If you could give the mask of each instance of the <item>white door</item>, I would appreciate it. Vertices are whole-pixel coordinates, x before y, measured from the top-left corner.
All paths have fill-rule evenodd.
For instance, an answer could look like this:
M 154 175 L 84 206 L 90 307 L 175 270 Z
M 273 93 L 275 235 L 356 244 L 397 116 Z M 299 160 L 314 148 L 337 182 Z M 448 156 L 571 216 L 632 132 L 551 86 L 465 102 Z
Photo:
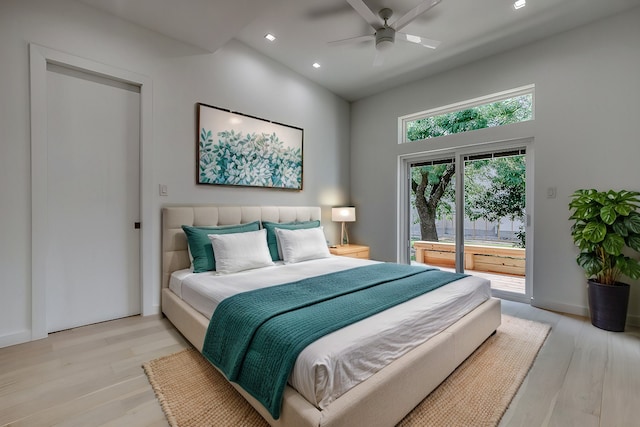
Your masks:
M 82 72 L 47 64 L 47 177 L 47 209 L 48 231 L 46 272 L 47 276 L 46 303 L 47 332 L 51 332 L 140 313 L 140 234 L 133 224 L 140 220 L 139 173 L 140 127 L 140 96 L 138 87 Z

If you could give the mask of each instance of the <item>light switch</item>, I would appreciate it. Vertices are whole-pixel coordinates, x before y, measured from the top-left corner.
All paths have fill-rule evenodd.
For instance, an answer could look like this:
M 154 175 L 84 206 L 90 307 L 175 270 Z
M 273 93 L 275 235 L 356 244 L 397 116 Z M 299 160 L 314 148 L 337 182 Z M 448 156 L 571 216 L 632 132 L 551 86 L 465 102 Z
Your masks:
M 159 195 L 162 196 L 168 196 L 168 188 L 166 184 L 159 184 Z
M 557 190 L 557 188 L 555 187 L 548 187 L 547 190 L 547 198 L 552 199 L 556 198 Z

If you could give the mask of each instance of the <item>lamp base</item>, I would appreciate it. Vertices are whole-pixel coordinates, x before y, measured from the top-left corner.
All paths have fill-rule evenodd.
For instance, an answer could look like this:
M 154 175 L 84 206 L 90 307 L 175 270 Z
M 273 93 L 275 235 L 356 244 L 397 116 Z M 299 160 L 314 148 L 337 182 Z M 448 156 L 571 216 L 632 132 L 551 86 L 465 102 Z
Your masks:
M 349 239 L 348 235 L 346 222 L 343 221 L 342 223 L 341 238 L 341 242 L 340 244 L 341 246 L 350 244 L 349 243 Z

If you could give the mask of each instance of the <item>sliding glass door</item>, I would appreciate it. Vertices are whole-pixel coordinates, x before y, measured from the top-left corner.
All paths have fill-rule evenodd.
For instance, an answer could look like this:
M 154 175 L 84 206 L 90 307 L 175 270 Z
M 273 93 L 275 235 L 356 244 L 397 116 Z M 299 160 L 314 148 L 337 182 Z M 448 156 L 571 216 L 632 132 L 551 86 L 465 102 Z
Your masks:
M 421 263 L 445 269 L 487 277 L 491 280 L 493 293 L 519 300 L 526 300 L 528 295 L 526 283 L 527 247 L 527 199 L 526 185 L 527 155 L 524 146 L 513 149 L 500 149 L 473 153 L 455 152 L 448 156 L 414 158 L 407 163 L 409 179 L 407 184 L 409 257 L 412 263 Z

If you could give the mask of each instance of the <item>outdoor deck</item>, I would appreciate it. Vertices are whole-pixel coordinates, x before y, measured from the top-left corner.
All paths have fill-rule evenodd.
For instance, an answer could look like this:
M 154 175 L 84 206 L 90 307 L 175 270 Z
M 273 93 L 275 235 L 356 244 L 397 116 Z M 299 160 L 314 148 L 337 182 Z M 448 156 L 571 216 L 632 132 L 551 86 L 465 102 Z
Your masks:
M 523 294 L 525 293 L 525 277 L 496 274 L 469 270 L 465 270 L 465 273 L 486 278 L 490 280 L 492 289 L 500 290 Z
M 465 273 L 476 276 L 485 278 L 491 281 L 491 285 L 492 289 L 524 294 L 525 292 L 525 277 L 521 276 L 516 276 L 501 274 L 489 273 L 481 271 L 465 270 Z M 445 271 L 450 271 L 455 272 L 455 269 L 442 266 L 431 265 Z M 412 263 L 416 263 L 414 260 Z

